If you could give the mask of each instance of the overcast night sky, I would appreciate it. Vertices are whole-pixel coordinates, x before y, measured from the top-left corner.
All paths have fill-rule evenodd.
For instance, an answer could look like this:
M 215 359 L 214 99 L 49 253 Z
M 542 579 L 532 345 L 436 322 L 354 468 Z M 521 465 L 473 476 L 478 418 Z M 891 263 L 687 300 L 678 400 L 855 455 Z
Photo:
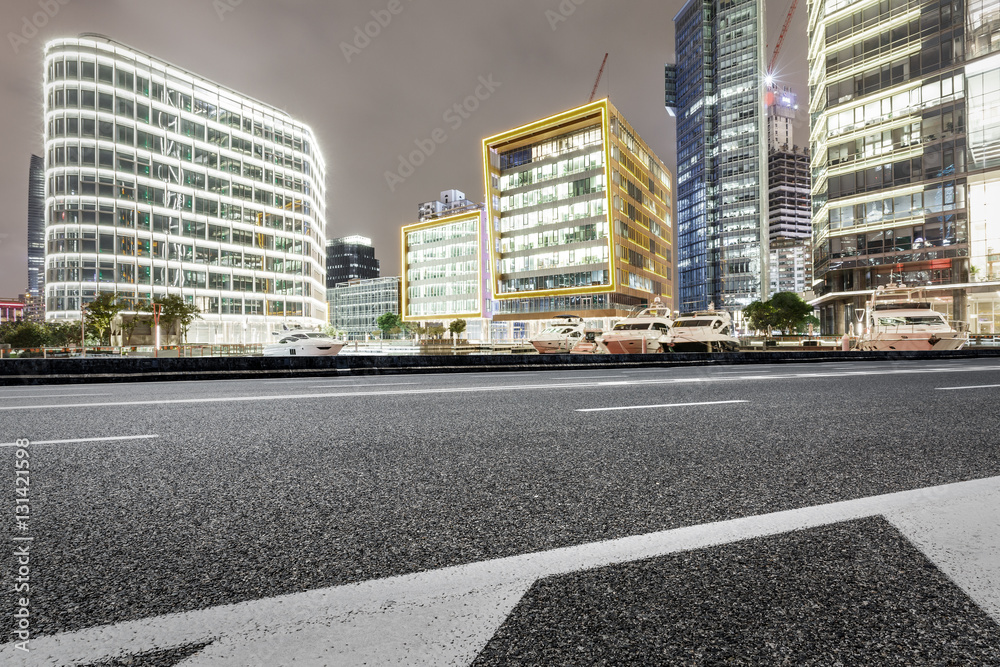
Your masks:
M 284 110 L 312 127 L 327 165 L 327 236 L 362 234 L 373 238 L 384 276 L 399 274 L 399 227 L 415 221 L 418 203 L 436 198 L 441 190 L 458 188 L 475 200 L 482 200 L 481 138 L 587 102 L 605 52 L 611 53 L 598 96 L 607 95 L 669 167 L 675 169 L 674 123 L 663 109 L 663 64 L 674 60 L 673 19 L 684 0 L 583 0 L 465 0 L 402 0 L 402 9 L 370 44 L 347 57 L 341 45 L 355 40 L 355 28 L 373 20 L 371 11 L 385 10 L 390 0 L 50 0 L 64 5 L 51 20 L 15 52 L 9 33 L 20 33 L 25 19 L 41 11 L 39 0 L 3 0 L 0 10 L 4 39 L 0 49 L 0 201 L 0 296 L 13 296 L 26 290 L 26 228 L 29 155 L 42 153 L 42 54 L 45 41 L 91 31 L 102 34 Z M 792 85 L 801 100 L 796 142 L 806 143 L 805 3 L 794 18 L 778 64 L 782 84 Z M 398 168 L 399 156 L 415 149 L 414 141 L 428 138 L 439 127 L 448 137 L 416 172 L 391 192 L 384 173 Z M 500 85 L 461 125 L 444 120 L 446 111 L 476 91 L 481 76 Z M 768 24 L 770 54 L 791 1 L 770 0 Z M 564 21 L 552 22 L 561 5 L 576 8 Z

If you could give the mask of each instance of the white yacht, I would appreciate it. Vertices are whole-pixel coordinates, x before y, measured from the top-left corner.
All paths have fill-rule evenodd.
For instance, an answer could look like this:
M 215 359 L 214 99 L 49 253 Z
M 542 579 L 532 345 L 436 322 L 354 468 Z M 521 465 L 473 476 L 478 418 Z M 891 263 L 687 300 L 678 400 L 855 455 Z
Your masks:
M 583 318 L 575 315 L 560 315 L 553 318 L 556 322 L 548 326 L 541 332 L 529 340 L 532 346 L 541 354 L 552 354 L 569 353 L 584 338 L 586 329 Z
M 670 307 L 661 303 L 657 296 L 652 306 L 646 308 L 637 314 L 619 321 L 610 332 L 605 333 L 597 339 L 611 354 L 657 353 L 664 351 L 659 340 L 669 331 L 672 323 Z
M 740 343 L 733 335 L 732 319 L 728 311 L 711 309 L 704 311 L 699 311 L 682 315 L 675 321 L 667 334 L 659 341 L 666 351 L 681 352 L 735 352 L 740 350 Z
M 345 345 L 344 341 L 331 338 L 325 334 L 316 332 L 287 331 L 281 332 L 281 337 L 277 342 L 265 345 L 263 349 L 263 356 L 333 356 L 338 354 Z
M 968 342 L 969 335 L 963 323 L 955 322 L 958 328 L 949 323 L 944 315 L 932 309 L 931 303 L 918 301 L 917 296 L 921 288 L 909 288 L 901 284 L 878 287 L 869 300 L 864 313 L 865 328 L 855 348 L 865 351 L 913 350 L 920 351 L 959 350 Z

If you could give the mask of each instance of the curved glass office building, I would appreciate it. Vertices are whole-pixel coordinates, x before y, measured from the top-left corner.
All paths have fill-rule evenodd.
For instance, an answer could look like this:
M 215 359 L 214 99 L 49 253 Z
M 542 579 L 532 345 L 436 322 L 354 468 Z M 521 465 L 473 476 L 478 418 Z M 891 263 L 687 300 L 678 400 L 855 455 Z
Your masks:
M 45 302 L 48 319 L 79 319 L 81 307 L 101 292 L 115 292 L 136 306 L 154 297 L 175 293 L 198 306 L 203 317 L 191 327 L 188 338 L 192 342 L 262 342 L 281 325 L 323 326 L 327 320 L 325 293 L 325 167 L 311 130 L 282 111 L 104 37 L 83 34 L 80 38 L 54 40 L 45 47 L 45 87 L 46 265 Z

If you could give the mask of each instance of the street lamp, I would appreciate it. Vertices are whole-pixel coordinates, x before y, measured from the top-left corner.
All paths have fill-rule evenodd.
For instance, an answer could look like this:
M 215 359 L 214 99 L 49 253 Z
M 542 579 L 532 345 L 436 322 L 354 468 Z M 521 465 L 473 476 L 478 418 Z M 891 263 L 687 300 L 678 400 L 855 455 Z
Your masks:
M 158 358 L 158 352 L 160 348 L 160 333 L 159 322 L 162 311 L 163 305 L 159 303 L 152 303 L 154 326 L 154 358 Z
M 84 359 L 86 356 L 86 344 L 85 327 L 86 305 L 82 303 L 82 295 L 81 298 L 81 343 L 82 351 L 81 355 Z

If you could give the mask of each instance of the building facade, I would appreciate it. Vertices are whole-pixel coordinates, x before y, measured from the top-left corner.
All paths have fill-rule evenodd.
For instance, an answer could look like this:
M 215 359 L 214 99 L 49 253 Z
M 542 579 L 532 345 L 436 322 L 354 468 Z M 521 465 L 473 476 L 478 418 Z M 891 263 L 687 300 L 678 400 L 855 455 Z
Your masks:
M 689 0 L 674 18 L 677 65 L 668 66 L 666 100 L 677 119 L 677 240 L 678 298 L 680 310 L 691 311 L 713 306 L 737 311 L 764 296 L 768 288 L 767 161 L 764 66 L 765 28 L 762 3 L 757 0 Z
M 593 318 L 620 316 L 657 298 L 671 305 L 674 300 L 673 182 L 666 168 L 608 100 L 602 100 L 484 139 L 484 169 L 487 192 L 486 210 L 493 295 L 498 304 L 497 321 L 545 319 L 566 311 Z
M 354 280 L 366 280 L 380 277 L 380 263 L 375 254 L 371 238 L 355 235 L 328 240 L 326 244 L 326 281 L 327 289 L 333 288 L 340 284 Z
M 809 2 L 810 70 L 812 134 L 814 253 L 819 309 L 824 333 L 838 334 L 855 327 L 867 293 L 892 281 L 924 286 L 935 307 L 955 319 L 969 322 L 974 333 L 994 333 L 1000 329 L 1000 307 L 995 296 L 1000 282 L 1000 224 L 994 212 L 1000 203 L 1000 16 L 1000 2 L 973 0 L 962 3 L 940 0 L 898 0 L 890 3 L 831 0 Z
M 99 35 L 48 42 L 44 53 L 45 127 L 46 312 L 49 319 L 79 319 L 82 307 L 100 292 L 115 292 L 133 305 L 173 293 L 198 306 L 202 318 L 193 324 L 188 339 L 194 342 L 263 342 L 280 325 L 323 326 L 327 321 L 325 294 L 325 167 L 311 130 L 283 112 L 165 62 Z
M 45 165 L 43 156 L 32 155 L 30 159 L 28 186 L 28 218 L 27 222 L 28 262 L 28 271 L 27 294 L 31 304 L 26 315 L 28 319 L 44 318 L 45 266 Z
M 399 315 L 401 311 L 400 294 L 400 277 L 380 277 L 369 279 L 357 279 L 341 283 L 328 290 L 327 295 L 330 311 L 330 324 L 340 335 L 349 340 L 365 340 L 378 328 L 377 319 L 387 313 Z
M 812 248 L 810 239 L 772 239 L 769 246 L 770 262 L 770 287 L 769 296 L 782 292 L 792 292 L 802 295 L 809 295 L 812 285 Z
M 483 278 L 487 267 L 484 261 L 484 223 L 482 210 L 478 208 L 471 210 L 406 226 L 402 230 L 402 264 L 404 268 L 402 291 L 402 311 L 404 320 L 411 322 L 440 322 L 447 325 L 450 320 L 462 319 L 467 322 L 467 336 L 471 339 L 487 339 L 489 329 L 486 321 L 491 317 L 489 293 L 483 288 L 487 281 Z

